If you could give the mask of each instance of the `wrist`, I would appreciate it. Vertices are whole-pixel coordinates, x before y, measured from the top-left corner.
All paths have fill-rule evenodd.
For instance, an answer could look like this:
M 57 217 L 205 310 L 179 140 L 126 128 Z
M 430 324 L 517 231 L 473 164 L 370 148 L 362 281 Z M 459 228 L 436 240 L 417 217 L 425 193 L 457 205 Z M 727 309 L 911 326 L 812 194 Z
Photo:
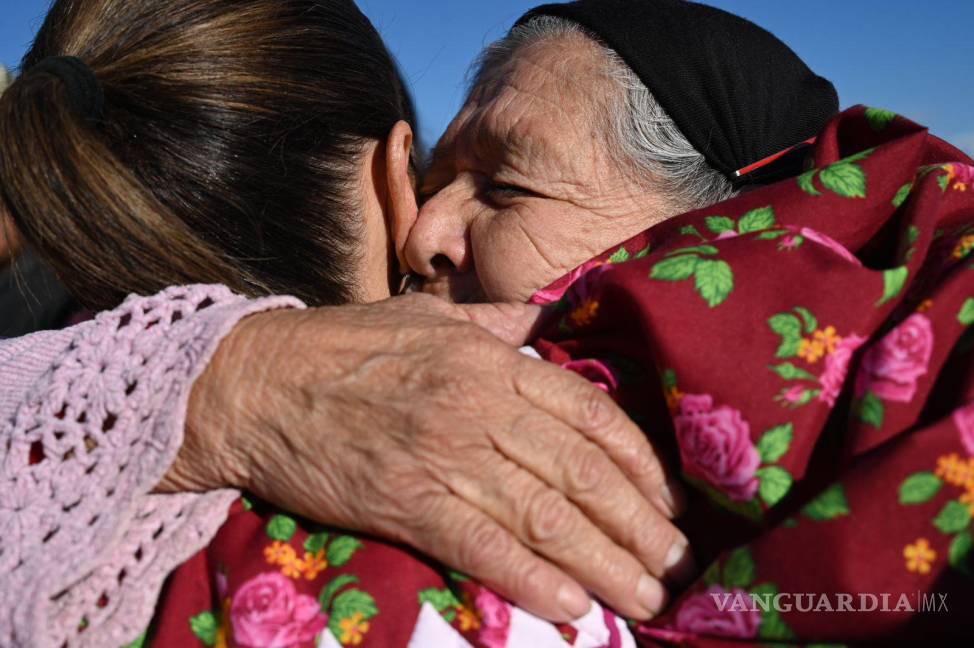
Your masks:
M 221 488 L 248 489 L 261 456 L 265 454 L 258 446 L 265 446 L 277 436 L 268 433 L 274 424 L 270 404 L 275 400 L 266 392 L 275 384 L 269 374 L 273 369 L 273 359 L 282 352 L 280 341 L 288 339 L 289 318 L 300 315 L 300 311 L 275 310 L 250 315 L 242 319 L 221 342 L 205 369 L 192 385 L 186 413 L 183 442 L 175 461 L 156 490 L 162 492 L 206 491 Z

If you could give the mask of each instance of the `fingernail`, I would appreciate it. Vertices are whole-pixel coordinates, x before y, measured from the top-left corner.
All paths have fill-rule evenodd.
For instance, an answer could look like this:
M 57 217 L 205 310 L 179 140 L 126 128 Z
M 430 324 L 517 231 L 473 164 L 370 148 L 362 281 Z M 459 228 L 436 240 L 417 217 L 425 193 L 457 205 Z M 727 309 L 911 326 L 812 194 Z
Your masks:
M 670 479 L 664 485 L 661 490 L 661 495 L 665 503 L 671 512 L 671 516 L 678 516 L 682 514 L 685 509 L 686 501 L 682 488 L 677 481 Z
M 641 576 L 637 586 L 636 598 L 638 603 L 647 611 L 650 616 L 655 616 L 662 610 L 666 597 L 666 593 L 660 582 L 645 574 Z
M 562 608 L 573 620 L 581 617 L 588 613 L 591 607 L 591 601 L 587 594 L 579 586 L 566 584 L 560 587 L 557 594 L 557 601 Z
M 696 572 L 696 567 L 695 562 L 687 544 L 683 542 L 676 542 L 670 549 L 667 554 L 664 566 L 665 574 L 668 580 L 675 583 L 685 583 L 692 579 Z

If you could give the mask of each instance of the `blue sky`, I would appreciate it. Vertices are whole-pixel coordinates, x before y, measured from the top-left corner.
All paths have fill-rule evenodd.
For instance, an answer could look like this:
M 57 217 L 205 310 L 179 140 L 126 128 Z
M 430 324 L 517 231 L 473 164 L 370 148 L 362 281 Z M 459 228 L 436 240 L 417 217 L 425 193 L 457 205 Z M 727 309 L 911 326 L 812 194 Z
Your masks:
M 772 31 L 795 50 L 818 73 L 834 81 L 843 106 L 866 103 L 893 110 L 931 127 L 932 131 L 974 154 L 974 0 L 827 0 L 774 2 L 769 0 L 711 0 L 707 3 L 737 13 Z M 376 25 L 399 60 L 416 96 L 425 141 L 430 144 L 442 131 L 462 101 L 466 68 L 482 46 L 503 34 L 517 17 L 541 0 L 357 0 Z M 15 68 L 46 10 L 49 0 L 3 0 L 0 12 L 0 62 Z

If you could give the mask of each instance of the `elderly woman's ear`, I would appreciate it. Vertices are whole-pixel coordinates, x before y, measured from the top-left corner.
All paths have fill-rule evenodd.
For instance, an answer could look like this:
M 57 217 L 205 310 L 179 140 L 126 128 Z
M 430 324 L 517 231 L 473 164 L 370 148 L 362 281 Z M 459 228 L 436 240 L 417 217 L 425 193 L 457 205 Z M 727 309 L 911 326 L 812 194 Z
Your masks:
M 413 142 L 413 130 L 407 122 L 399 121 L 391 130 L 385 143 L 385 180 L 388 191 L 385 209 L 399 266 L 398 270 L 403 273 L 410 271 L 403 252 L 410 231 L 417 218 L 418 210 L 416 195 L 416 178 L 411 163 L 411 157 Z

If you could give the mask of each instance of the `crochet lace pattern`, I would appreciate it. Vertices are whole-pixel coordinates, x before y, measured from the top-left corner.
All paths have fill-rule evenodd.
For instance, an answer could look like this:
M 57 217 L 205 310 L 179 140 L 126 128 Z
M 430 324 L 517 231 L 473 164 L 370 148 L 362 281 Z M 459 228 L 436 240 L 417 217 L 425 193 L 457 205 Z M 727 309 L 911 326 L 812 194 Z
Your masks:
M 274 308 L 304 306 L 289 296 L 247 300 L 221 286 L 173 287 L 151 297 L 132 296 L 121 306 L 73 328 L 0 343 L 0 520 L 0 644 L 56 648 L 71 646 L 122 646 L 138 638 L 149 622 L 166 575 L 212 540 L 237 492 L 227 489 L 203 494 L 160 495 L 150 493 L 167 471 L 182 442 L 186 409 L 193 381 L 203 370 L 224 336 L 246 315 Z

